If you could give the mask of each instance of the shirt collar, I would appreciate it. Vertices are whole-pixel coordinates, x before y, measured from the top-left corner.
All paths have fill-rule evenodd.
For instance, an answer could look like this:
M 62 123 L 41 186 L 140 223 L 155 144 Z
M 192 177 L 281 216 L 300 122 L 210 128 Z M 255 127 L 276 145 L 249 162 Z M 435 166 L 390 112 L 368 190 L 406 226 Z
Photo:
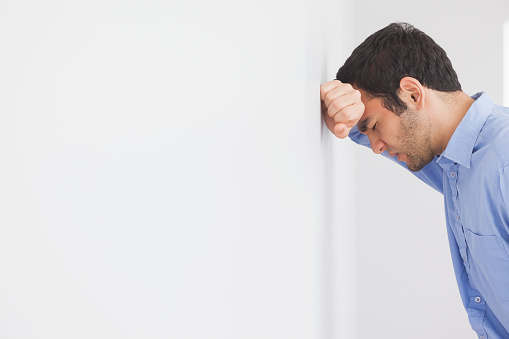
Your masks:
M 485 122 L 493 108 L 494 104 L 492 100 L 483 92 L 479 92 L 471 97 L 475 100 L 469 109 L 454 132 L 444 151 L 437 160 L 438 163 L 443 158 L 447 158 L 467 168 L 470 168 L 471 156 L 477 139 Z

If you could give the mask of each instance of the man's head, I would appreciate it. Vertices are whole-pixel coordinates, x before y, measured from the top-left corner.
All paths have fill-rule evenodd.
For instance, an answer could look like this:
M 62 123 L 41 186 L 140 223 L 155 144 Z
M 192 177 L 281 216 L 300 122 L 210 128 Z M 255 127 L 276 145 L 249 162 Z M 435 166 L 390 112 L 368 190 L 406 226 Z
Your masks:
M 424 110 L 425 103 L 430 101 L 434 93 L 427 90 L 415 79 L 406 76 L 401 82 L 403 89 L 400 95 L 402 100 L 408 107 L 401 115 L 397 115 L 383 105 L 381 98 L 370 98 L 363 89 L 359 89 L 366 110 L 357 124 L 359 131 L 367 135 L 374 153 L 378 154 L 386 151 L 391 156 L 397 156 L 398 160 L 405 162 L 411 171 L 419 171 L 427 164 L 432 161 L 436 153 L 435 140 L 436 132 L 433 128 L 433 120 Z
M 348 83 L 360 91 L 365 110 L 357 125 L 360 131 L 369 137 L 372 149 L 376 154 L 386 151 L 391 155 L 398 155 L 398 159 L 405 161 L 410 170 L 417 171 L 421 169 L 443 150 L 444 134 L 451 132 L 443 130 L 441 125 L 444 109 L 457 93 L 461 93 L 461 87 L 456 74 L 444 50 L 423 32 L 406 23 L 393 23 L 368 37 L 362 44 L 358 46 L 337 73 L 337 79 L 344 83 Z
M 399 116 L 408 108 L 398 95 L 400 90 L 400 80 L 405 77 L 412 77 L 416 79 L 424 86 L 430 89 L 443 92 L 453 92 L 462 90 L 457 76 L 445 51 L 426 34 L 407 23 L 393 23 L 374 33 L 356 48 L 337 73 L 336 78 L 344 83 L 349 83 L 360 89 L 364 90 L 368 95 L 382 99 L 382 105 Z

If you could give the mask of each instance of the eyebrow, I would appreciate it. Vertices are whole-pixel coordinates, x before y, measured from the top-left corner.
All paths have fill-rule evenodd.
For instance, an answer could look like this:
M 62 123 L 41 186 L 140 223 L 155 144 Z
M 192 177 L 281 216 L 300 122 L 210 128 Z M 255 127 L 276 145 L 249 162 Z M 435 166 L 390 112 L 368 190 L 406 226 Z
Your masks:
M 367 127 L 370 123 L 372 119 L 372 117 L 369 117 L 365 119 L 358 122 L 357 127 L 358 125 L 358 130 L 361 132 L 365 132 L 367 129 Z

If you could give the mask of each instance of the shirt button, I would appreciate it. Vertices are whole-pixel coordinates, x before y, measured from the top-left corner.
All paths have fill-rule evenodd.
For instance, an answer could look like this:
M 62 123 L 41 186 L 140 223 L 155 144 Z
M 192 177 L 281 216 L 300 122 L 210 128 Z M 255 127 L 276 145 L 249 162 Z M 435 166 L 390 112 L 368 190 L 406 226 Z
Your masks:
M 480 339 L 484 339 L 484 335 L 480 335 Z
M 475 301 L 476 303 L 480 303 L 481 302 L 481 298 L 479 297 L 475 297 Z
M 451 177 L 455 177 L 456 176 L 456 172 L 452 171 L 454 172 L 451 172 Z
M 455 219 L 458 220 L 460 219 L 459 215 L 455 215 Z

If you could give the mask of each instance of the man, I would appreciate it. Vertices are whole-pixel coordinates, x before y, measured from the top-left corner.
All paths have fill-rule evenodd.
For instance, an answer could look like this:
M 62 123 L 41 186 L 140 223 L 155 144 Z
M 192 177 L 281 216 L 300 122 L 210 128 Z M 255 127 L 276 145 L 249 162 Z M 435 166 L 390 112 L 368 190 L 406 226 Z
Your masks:
M 358 46 L 337 73 L 336 79 L 320 86 L 324 119 L 330 131 L 340 138 L 349 137 L 358 144 L 370 146 L 375 153 L 390 157 L 413 172 L 420 179 L 443 194 L 446 208 L 446 221 L 453 264 L 462 300 L 473 329 L 481 339 L 509 338 L 509 109 L 495 105 L 485 93 L 478 93 L 471 97 L 464 93 L 445 51 L 423 32 L 406 23 L 393 23 L 370 36 Z

